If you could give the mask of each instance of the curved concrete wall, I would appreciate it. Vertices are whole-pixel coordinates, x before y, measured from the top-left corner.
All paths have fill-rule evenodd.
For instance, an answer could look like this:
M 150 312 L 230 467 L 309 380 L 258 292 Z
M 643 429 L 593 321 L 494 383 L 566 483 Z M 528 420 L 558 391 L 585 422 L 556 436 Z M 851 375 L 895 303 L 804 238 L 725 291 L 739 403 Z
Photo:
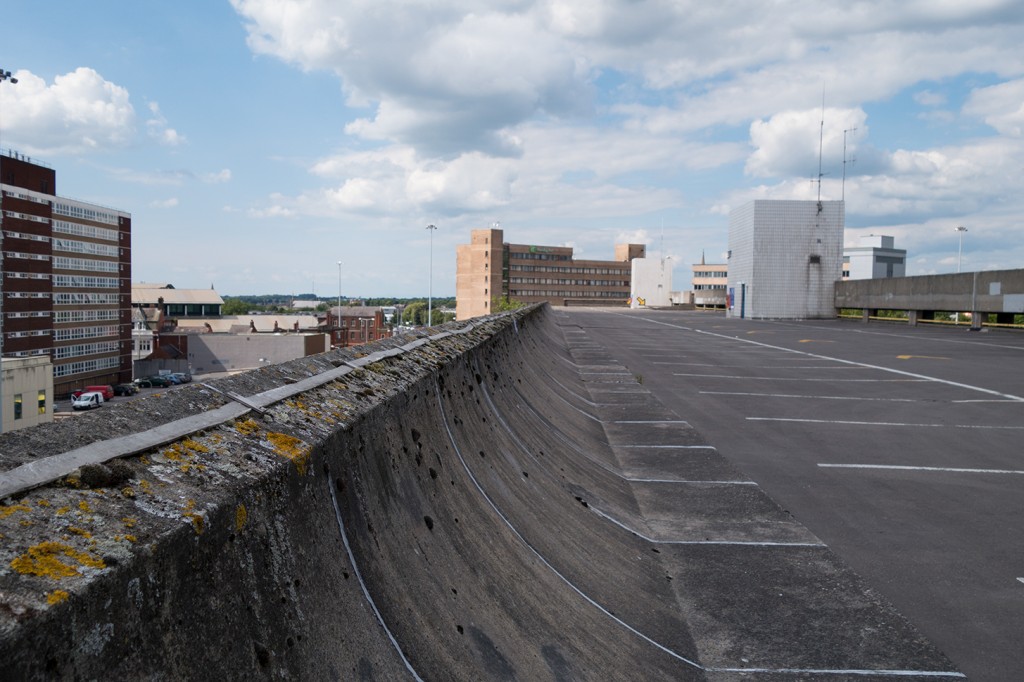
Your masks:
M 633 429 L 632 407 L 641 406 L 647 419 L 682 424 L 639 393 L 633 378 L 588 356 L 573 357 L 548 307 L 492 318 L 471 332 L 439 339 L 248 415 L 139 456 L 85 468 L 56 484 L 35 489 L 0 506 L 0 679 L 102 678 L 107 679 L 646 679 L 732 679 L 741 669 L 706 663 L 730 658 L 751 672 L 782 650 L 797 669 L 772 668 L 774 676 L 805 676 L 823 664 L 847 666 L 851 654 L 879 668 L 948 670 L 948 664 L 899 617 L 871 596 L 819 543 L 750 485 L 742 493 L 756 502 L 758 527 L 781 528 L 795 540 L 801 564 L 822 567 L 814 589 L 850 597 L 803 618 L 728 611 L 739 584 L 720 581 L 736 564 L 722 548 L 669 547 L 660 539 L 672 524 L 652 520 L 650 500 L 639 499 L 610 444 L 608 431 Z M 235 380 L 232 390 L 282 383 L 332 367 L 331 356 L 319 356 Z M 217 393 L 192 387 L 142 401 L 149 409 L 212 410 L 224 401 Z M 583 379 L 588 371 L 626 375 L 605 387 L 618 394 L 617 406 L 600 406 Z M 741 621 L 756 645 L 733 642 L 717 618 Z M 128 405 L 77 419 L 79 429 L 128 414 Z M 720 478 L 737 472 L 703 455 L 689 464 Z M 712 452 L 684 423 L 672 441 Z M 773 631 L 792 641 L 801 627 L 813 642 L 771 641 Z M 787 580 L 778 564 L 770 569 L 772 586 Z M 760 574 L 764 567 L 743 566 L 743 575 Z M 851 613 L 871 624 L 849 626 Z

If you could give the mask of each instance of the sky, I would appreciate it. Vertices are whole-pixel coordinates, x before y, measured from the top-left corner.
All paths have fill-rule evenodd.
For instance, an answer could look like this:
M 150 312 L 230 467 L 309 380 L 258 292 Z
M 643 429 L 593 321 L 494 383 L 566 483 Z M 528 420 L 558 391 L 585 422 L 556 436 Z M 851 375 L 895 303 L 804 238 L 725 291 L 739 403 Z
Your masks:
M 1024 4 L 1019 0 L 915 0 L 777 1 L 699 0 L 214 0 L 170 3 L 159 0 L 5 0 L 0 65 L 20 82 L 0 82 L 0 148 L 15 150 L 57 170 L 57 194 L 126 211 L 133 215 L 133 281 L 168 282 L 179 288 L 215 288 L 222 295 L 314 293 L 323 296 L 454 296 L 456 245 L 469 242 L 470 231 L 499 224 L 510 243 L 573 246 L 578 258 L 612 259 L 615 243 L 647 243 L 649 255 L 672 257 L 675 289 L 687 289 L 693 262 L 725 262 L 729 211 L 753 199 L 845 199 L 847 245 L 868 234 L 890 235 L 908 254 L 907 275 L 996 269 L 1024 268 Z

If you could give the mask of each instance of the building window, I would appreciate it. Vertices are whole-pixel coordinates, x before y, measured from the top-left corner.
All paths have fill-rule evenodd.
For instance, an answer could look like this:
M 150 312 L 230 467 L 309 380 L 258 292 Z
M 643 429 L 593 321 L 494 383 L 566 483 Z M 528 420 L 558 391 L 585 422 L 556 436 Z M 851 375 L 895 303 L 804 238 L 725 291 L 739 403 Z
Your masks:
M 41 389 L 38 393 L 38 415 L 45 415 L 47 411 L 46 398 L 46 391 Z
M 23 401 L 22 394 L 14 394 L 14 417 L 16 421 L 22 418 L 22 407 Z

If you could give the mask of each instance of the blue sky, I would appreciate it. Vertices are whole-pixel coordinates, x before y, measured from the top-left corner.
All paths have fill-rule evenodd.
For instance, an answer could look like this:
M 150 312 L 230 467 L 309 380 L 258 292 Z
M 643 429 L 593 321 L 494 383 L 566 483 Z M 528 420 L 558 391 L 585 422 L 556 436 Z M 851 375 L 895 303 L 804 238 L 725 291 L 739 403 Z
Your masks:
M 439 227 L 433 234 L 433 293 L 455 294 L 455 245 L 468 242 L 470 231 L 499 221 L 509 242 L 572 245 L 581 258 L 611 258 L 615 242 L 639 241 L 674 258 L 676 288 L 685 288 L 693 262 L 722 260 L 728 244 L 728 210 L 754 198 L 814 198 L 821 131 L 825 199 L 847 198 L 847 244 L 868 233 L 892 235 L 908 252 L 908 275 L 955 271 L 959 224 L 969 227 L 963 243 L 963 269 L 1024 268 L 1024 5 L 1017 0 L 866 0 L 859 2 L 588 0 L 450 0 L 446 2 L 240 0 L 178 3 L 50 0 L 46 2 L 6 1 L 0 67 L 14 72 L 19 84 L 0 83 L 0 147 L 16 149 L 57 169 L 58 193 L 128 211 L 133 215 L 133 279 L 188 288 L 214 286 L 222 295 L 311 292 L 330 298 L 341 288 L 349 296 L 426 296 L 430 256 L 429 223 Z M 842 187 L 844 130 L 847 149 L 846 182 Z

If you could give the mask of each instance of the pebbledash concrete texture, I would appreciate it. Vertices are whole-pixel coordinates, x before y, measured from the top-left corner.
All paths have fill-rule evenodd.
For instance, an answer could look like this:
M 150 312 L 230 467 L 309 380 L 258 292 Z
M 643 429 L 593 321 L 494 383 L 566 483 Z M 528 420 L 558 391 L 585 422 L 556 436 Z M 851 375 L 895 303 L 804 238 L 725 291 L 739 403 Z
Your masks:
M 240 400 L 347 370 L 343 375 L 147 451 L 81 467 L 57 480 L 13 495 L 0 502 L 0 679 L 422 679 L 619 680 L 960 678 L 949 662 L 812 536 L 750 483 L 738 497 L 714 487 L 726 479 L 743 479 L 690 426 L 658 404 L 624 368 L 616 367 L 544 306 L 436 329 L 426 343 L 391 340 L 346 353 L 334 352 L 152 396 L 0 438 L 0 469 L 10 471 L 42 457 L 218 410 Z M 690 495 L 652 498 L 651 480 L 707 480 Z M 359 355 L 402 347 L 403 352 L 360 365 Z

